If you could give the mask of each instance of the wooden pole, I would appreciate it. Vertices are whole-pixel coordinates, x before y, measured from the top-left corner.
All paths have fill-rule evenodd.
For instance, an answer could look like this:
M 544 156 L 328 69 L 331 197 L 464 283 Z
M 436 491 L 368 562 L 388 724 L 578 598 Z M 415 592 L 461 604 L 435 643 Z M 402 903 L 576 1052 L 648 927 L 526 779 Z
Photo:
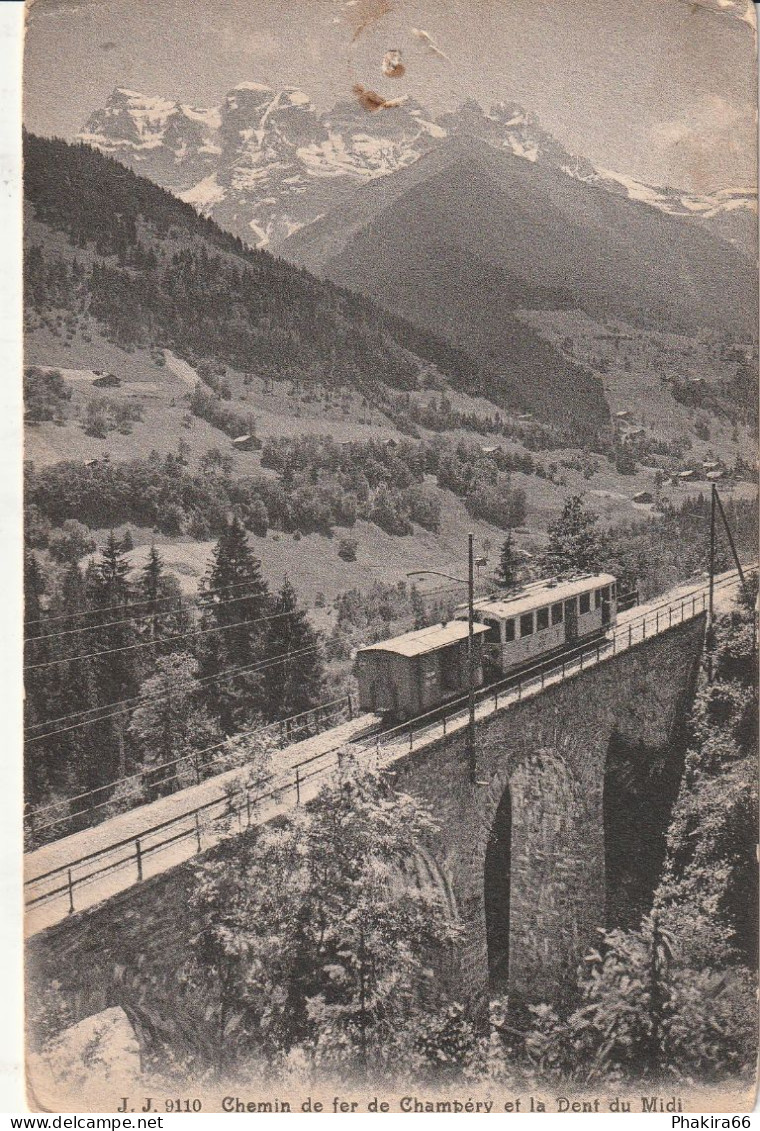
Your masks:
M 473 542 L 474 536 L 471 531 L 468 535 L 468 717 L 468 743 L 470 778 L 473 785 L 476 780 L 475 718 L 475 664 L 474 641 L 474 563 Z

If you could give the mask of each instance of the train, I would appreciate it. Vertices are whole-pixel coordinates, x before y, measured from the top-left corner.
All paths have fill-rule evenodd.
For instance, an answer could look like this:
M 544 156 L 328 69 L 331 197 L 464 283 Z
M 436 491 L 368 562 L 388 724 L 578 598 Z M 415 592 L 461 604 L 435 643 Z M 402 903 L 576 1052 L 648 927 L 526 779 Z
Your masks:
M 544 659 L 601 637 L 616 624 L 618 604 L 617 578 L 605 572 L 537 581 L 516 590 L 493 594 L 474 603 L 473 647 L 473 680 L 476 687 L 496 681 Z M 355 666 L 361 709 L 399 722 L 430 711 L 466 694 L 469 687 L 468 649 L 468 607 L 459 606 L 452 621 L 417 630 L 358 649 Z

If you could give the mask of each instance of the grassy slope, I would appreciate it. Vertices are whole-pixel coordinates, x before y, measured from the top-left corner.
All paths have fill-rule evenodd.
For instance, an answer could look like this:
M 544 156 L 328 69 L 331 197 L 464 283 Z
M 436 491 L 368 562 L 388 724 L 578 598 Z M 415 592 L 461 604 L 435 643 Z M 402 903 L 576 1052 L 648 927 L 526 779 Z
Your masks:
M 236 452 L 224 434 L 194 416 L 189 430 L 181 423 L 187 412 L 187 385 L 165 367 L 156 366 L 145 352 L 125 353 L 93 331 L 88 344 L 77 331 L 67 347 L 47 329 L 37 329 L 27 336 L 26 363 L 111 372 L 122 378 L 122 387 L 103 391 L 112 399 L 127 398 L 135 381 L 156 386 L 148 398 L 143 392 L 144 421 L 135 423 L 130 436 L 111 431 L 105 441 L 86 436 L 76 418 L 59 427 L 49 422 L 26 430 L 26 457 L 43 465 L 60 459 L 100 457 L 107 451 L 116 460 L 176 450 L 181 437 L 191 446 L 188 461 L 191 468 L 211 446 L 230 454 L 238 474 L 260 470 L 260 454 Z M 467 530 L 475 531 L 478 554 L 490 541 L 489 566 L 494 566 L 504 532 L 484 522 L 471 520 L 461 500 L 442 490 L 442 525 L 437 535 L 418 528 L 413 537 L 392 537 L 370 523 L 358 522 L 350 533 L 359 542 L 356 562 L 345 562 L 337 556 L 339 539 L 349 531 L 337 529 L 332 539 L 316 533 L 299 539 L 270 531 L 266 537 L 250 537 L 270 584 L 278 586 L 286 572 L 308 605 L 320 591 L 329 599 L 351 586 L 365 589 L 375 581 L 395 583 L 415 568 L 430 568 L 460 574 L 464 567 Z M 380 413 L 362 408 L 356 399 L 343 405 L 309 401 L 277 384 L 273 394 L 264 393 L 260 380 L 245 390 L 240 375 L 231 374 L 235 409 L 254 412 L 259 436 L 323 432 L 341 439 L 399 435 Z M 542 546 L 547 526 L 557 516 L 568 493 L 582 490 L 605 523 L 629 520 L 650 511 L 629 501 L 635 492 L 653 487 L 654 471 L 644 468 L 631 478 L 621 476 L 601 457 L 599 471 L 587 482 L 578 471 L 563 469 L 565 486 L 515 472 L 512 482 L 525 488 L 528 501 L 527 528 L 516 533 L 517 544 L 534 551 Z M 213 543 L 167 538 L 145 530 L 136 532 L 135 565 L 143 563 L 146 546 L 155 538 L 168 567 L 176 571 L 186 591 L 193 592 L 206 567 Z M 72 415 L 91 396 L 102 395 L 85 380 L 70 380 Z M 486 413 L 494 407 L 460 393 L 449 396 L 457 409 Z M 485 437 L 462 431 L 452 434 L 486 445 L 499 442 L 505 449 L 519 450 L 516 444 L 497 437 Z M 546 464 L 578 456 L 578 450 L 536 452 L 536 459 Z M 705 489 L 703 483 L 665 490 L 674 502 Z M 739 485 L 736 493 L 751 494 L 750 485 Z M 329 613 L 321 613 L 320 622 L 329 624 Z M 432 578 L 427 585 L 445 584 Z M 244 391 L 247 401 L 237 399 Z

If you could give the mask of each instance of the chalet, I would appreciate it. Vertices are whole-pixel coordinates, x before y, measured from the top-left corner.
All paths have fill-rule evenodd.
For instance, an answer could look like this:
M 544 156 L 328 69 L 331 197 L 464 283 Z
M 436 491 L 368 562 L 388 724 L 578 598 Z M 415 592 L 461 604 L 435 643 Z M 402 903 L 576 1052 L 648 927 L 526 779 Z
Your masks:
M 692 469 L 688 469 L 678 473 L 677 478 L 679 482 L 692 482 L 697 481 L 698 477 L 696 470 Z
M 702 463 L 703 471 L 707 473 L 719 471 L 721 470 L 721 465 L 719 461 L 706 461 Z
M 481 449 L 482 453 L 489 456 L 494 454 L 500 451 L 498 444 L 493 446 L 482 446 Z
M 628 410 L 622 410 L 615 413 L 615 419 L 619 421 L 627 421 L 632 419 L 632 413 Z
M 654 498 L 651 492 L 647 491 L 642 491 L 635 494 L 632 498 L 632 502 L 639 504 L 650 504 L 654 502 Z
M 263 446 L 262 441 L 252 434 L 246 434 L 233 438 L 231 442 L 233 447 L 238 451 L 248 451 L 261 450 Z
M 525 422 L 532 421 L 534 417 L 532 412 L 526 412 L 521 414 L 517 417 L 518 421 Z
M 705 477 L 708 482 L 716 482 L 726 478 L 726 473 L 724 469 L 717 469 L 707 472 Z

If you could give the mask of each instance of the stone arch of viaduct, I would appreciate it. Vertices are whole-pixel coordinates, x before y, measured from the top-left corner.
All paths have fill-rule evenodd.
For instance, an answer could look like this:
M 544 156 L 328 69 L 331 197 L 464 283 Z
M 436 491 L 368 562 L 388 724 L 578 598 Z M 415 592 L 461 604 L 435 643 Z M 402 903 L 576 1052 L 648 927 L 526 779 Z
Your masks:
M 435 810 L 441 828 L 426 854 L 426 872 L 442 889 L 465 929 L 450 971 L 459 999 L 474 1005 L 483 999 L 490 985 L 485 867 L 501 819 L 502 844 L 495 850 L 508 865 L 508 917 L 498 924 L 498 906 L 503 890 L 493 900 L 491 933 L 508 940 L 508 993 L 513 1001 L 555 1001 L 606 920 L 604 808 L 605 769 L 612 740 L 625 745 L 626 757 L 679 759 L 683 750 L 678 731 L 695 688 L 705 620 L 698 617 L 478 722 L 478 785 L 470 784 L 465 733 L 460 731 L 413 751 L 394 764 L 396 788 L 424 798 Z M 187 906 L 191 869 L 186 864 L 127 890 L 101 905 L 77 914 L 29 940 L 27 971 L 37 990 L 55 981 L 74 1021 L 113 1004 L 132 1004 L 131 986 L 149 984 L 153 1012 L 182 1011 L 177 996 L 177 972 L 183 965 L 192 928 Z
M 477 734 L 477 785 L 469 783 L 466 738 L 463 732 L 413 753 L 397 768 L 396 787 L 425 798 L 433 807 L 440 825 L 436 850 L 439 869 L 455 899 L 465 935 L 454 973 L 464 997 L 477 998 L 489 985 L 489 934 L 491 974 L 500 965 L 493 944 L 504 949 L 500 973 L 512 1001 L 554 1001 L 607 920 L 604 776 L 612 743 L 633 760 L 680 760 L 683 755 L 683 719 L 695 689 L 704 627 L 701 619 L 666 633 L 480 722 Z M 499 901 L 508 900 L 508 914 L 499 917 Z M 508 882 L 499 872 L 508 867 Z

